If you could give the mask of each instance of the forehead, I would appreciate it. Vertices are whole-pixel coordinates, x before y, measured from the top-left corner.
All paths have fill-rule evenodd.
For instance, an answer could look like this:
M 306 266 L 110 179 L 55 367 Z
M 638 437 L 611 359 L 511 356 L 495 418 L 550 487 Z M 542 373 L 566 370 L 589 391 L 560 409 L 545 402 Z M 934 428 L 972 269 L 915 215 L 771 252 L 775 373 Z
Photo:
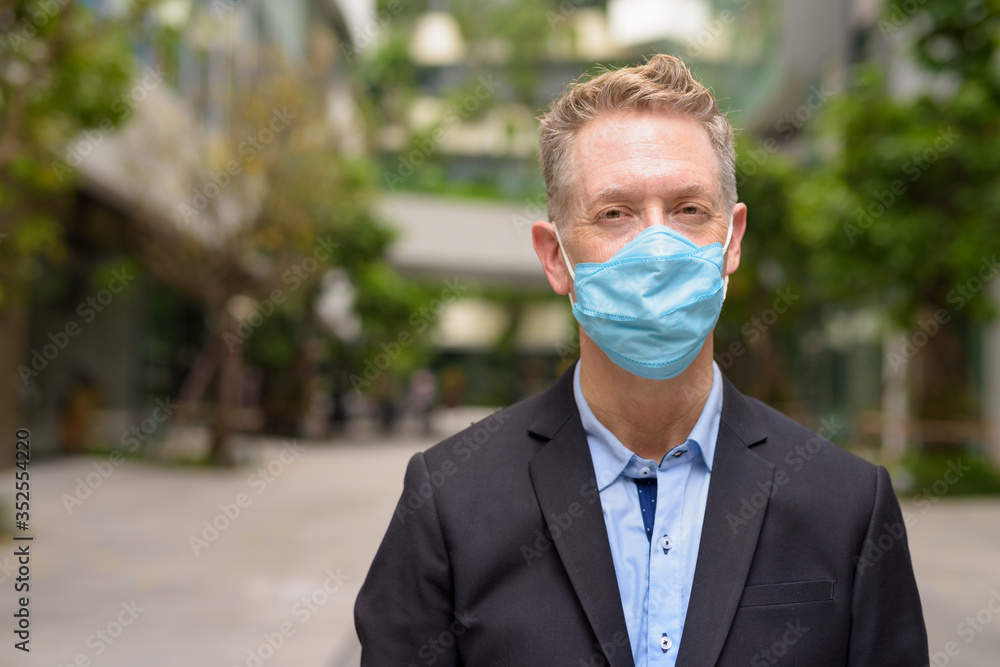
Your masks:
M 575 184 L 576 196 L 586 199 L 605 187 L 636 188 L 644 191 L 650 188 L 668 188 L 675 185 L 682 187 L 700 185 L 718 194 L 717 163 L 707 130 L 696 120 L 690 117 L 654 111 L 630 111 L 597 118 L 587 123 L 576 134 L 570 180 Z

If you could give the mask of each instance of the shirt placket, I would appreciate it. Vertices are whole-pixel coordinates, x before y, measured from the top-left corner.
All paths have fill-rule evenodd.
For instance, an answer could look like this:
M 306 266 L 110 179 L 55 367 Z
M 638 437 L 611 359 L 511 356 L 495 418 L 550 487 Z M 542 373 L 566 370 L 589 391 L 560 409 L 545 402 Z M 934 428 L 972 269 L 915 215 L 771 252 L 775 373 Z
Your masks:
M 682 583 L 684 579 L 684 560 L 679 552 L 686 547 L 678 541 L 683 532 L 683 503 L 688 465 L 683 463 L 666 462 L 657 472 L 657 497 L 655 518 L 652 538 L 649 545 L 649 588 L 647 642 L 647 664 L 651 667 L 655 665 L 671 666 L 675 664 L 683 626 L 681 615 L 684 611 L 682 597 Z

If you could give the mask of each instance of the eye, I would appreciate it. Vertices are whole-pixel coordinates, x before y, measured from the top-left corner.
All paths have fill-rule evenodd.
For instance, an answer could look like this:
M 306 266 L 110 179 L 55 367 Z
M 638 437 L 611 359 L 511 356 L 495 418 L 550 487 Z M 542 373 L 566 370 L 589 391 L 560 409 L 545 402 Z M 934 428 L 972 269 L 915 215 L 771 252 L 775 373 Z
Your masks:
M 681 213 L 688 215 L 698 215 L 703 213 L 702 209 L 695 205 L 686 205 L 681 208 Z
M 628 211 L 618 208 L 611 208 L 599 214 L 598 218 L 602 220 L 620 220 L 626 217 Z

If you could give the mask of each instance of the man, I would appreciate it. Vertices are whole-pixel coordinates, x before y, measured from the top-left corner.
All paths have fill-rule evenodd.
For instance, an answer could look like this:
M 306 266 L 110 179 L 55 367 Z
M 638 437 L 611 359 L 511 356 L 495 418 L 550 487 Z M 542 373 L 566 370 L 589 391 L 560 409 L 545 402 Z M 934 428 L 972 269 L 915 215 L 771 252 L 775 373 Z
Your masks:
M 508 408 L 410 459 L 399 504 L 354 610 L 365 665 L 702 666 L 710 665 L 923 666 L 928 663 L 927 640 L 901 514 L 887 474 L 735 390 L 713 362 L 712 333 L 724 299 L 727 277 L 738 268 L 747 212 L 736 200 L 732 130 L 710 94 L 676 58 L 658 55 L 641 66 L 609 72 L 567 90 L 541 121 L 541 153 L 551 222 L 534 223 L 533 244 L 554 291 L 569 295 L 580 329 L 580 361 L 547 391 Z

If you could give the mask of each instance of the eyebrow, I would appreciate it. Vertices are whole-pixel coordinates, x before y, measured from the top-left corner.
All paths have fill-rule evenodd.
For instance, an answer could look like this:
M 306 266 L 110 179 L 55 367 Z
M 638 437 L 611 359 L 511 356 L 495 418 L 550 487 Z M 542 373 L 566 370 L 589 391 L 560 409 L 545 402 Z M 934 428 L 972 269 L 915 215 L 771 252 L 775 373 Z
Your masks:
M 633 191 L 625 187 L 617 185 L 611 185 L 601 190 L 590 199 L 588 203 L 591 206 L 604 202 L 613 201 L 628 200 L 634 196 Z M 719 197 L 712 197 L 712 191 L 700 184 L 692 183 L 683 187 L 674 194 L 675 198 L 698 197 L 704 197 L 716 201 Z

